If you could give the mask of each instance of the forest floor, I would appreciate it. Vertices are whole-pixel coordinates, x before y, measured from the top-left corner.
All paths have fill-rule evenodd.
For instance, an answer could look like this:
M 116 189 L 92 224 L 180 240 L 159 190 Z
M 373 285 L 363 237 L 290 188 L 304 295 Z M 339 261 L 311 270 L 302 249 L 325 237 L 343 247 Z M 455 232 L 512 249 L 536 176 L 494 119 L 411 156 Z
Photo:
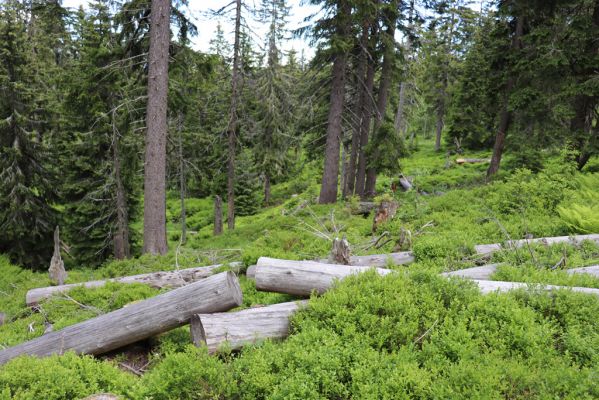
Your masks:
M 415 191 L 391 193 L 391 176 L 378 179 L 379 199 L 392 197 L 400 203 L 396 216 L 372 232 L 373 216 L 356 215 L 357 198 L 331 205 L 316 205 L 320 172 L 309 162 L 298 177 L 273 186 L 273 206 L 262 208 L 254 215 L 237 218 L 236 230 L 214 237 L 212 199 L 187 199 L 188 236 L 185 245 L 180 244 L 179 203 L 176 193 L 166 202 L 170 253 L 162 257 L 143 256 L 123 261 L 112 261 L 97 269 L 73 266 L 67 258 L 68 283 L 241 260 L 246 268 L 262 256 L 290 259 L 312 259 L 326 257 L 334 237 L 346 236 L 355 255 L 413 250 L 416 263 L 391 267 L 402 273 L 380 278 L 370 273 L 343 281 L 332 292 L 310 300 L 310 306 L 292 319 L 292 335 L 284 342 L 269 342 L 237 352 L 211 356 L 192 346 L 188 327 L 178 328 L 142 344 L 143 351 L 118 353 L 98 358 L 68 354 L 43 359 L 19 358 L 0 368 L 0 399 L 74 399 L 106 391 L 130 399 L 236 399 L 281 398 L 292 399 L 341 398 L 370 399 L 393 398 L 599 398 L 599 298 L 567 291 L 549 293 L 521 290 L 506 294 L 480 295 L 471 283 L 441 278 L 436 274 L 491 262 L 503 262 L 492 279 L 500 280 L 599 288 L 599 278 L 566 274 L 565 269 L 599 264 L 599 246 L 588 241 L 580 245 L 535 245 L 525 249 L 497 252 L 487 261 L 476 254 L 473 246 L 515 239 L 599 232 L 596 213 L 599 200 L 599 162 L 595 160 L 582 174 L 565 165 L 561 156 L 551 156 L 537 172 L 512 168 L 507 157 L 500 175 L 491 183 L 485 183 L 486 164 L 456 165 L 454 157 L 432 151 L 432 143 L 426 141 L 401 163 L 405 175 L 412 178 Z M 6 314 L 6 322 L 0 328 L 0 346 L 8 347 L 42 335 L 50 322 L 54 331 L 161 292 L 141 284 L 110 284 L 100 289 L 76 289 L 43 302 L 35 313 L 24 305 L 26 290 L 50 285 L 47 274 L 23 270 L 0 255 L 0 311 Z M 256 291 L 253 282 L 240 273 L 244 307 L 293 300 L 292 296 Z M 385 231 L 389 242 L 377 249 L 372 243 Z M 485 159 L 490 154 L 473 152 L 463 156 Z M 565 260 L 557 270 L 551 269 L 561 260 Z

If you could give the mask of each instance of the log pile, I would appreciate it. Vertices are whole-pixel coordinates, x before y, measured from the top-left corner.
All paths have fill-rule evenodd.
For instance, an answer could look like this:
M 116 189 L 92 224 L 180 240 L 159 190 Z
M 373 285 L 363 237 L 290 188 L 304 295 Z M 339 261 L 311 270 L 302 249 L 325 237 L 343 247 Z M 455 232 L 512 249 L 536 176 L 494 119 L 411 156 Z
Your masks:
M 79 354 L 101 354 L 158 334 L 188 323 L 193 315 L 200 313 L 223 312 L 242 304 L 242 294 L 237 277 L 230 271 L 214 275 L 202 280 L 120 309 L 42 336 L 16 346 L 0 351 L 0 365 L 20 355 L 47 356 L 53 354 L 60 354 L 72 350 Z

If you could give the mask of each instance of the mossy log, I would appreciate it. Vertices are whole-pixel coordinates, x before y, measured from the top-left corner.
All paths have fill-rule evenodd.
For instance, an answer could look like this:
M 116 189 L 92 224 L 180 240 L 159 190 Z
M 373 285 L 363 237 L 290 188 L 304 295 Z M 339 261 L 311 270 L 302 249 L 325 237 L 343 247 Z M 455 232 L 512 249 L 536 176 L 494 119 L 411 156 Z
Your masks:
M 289 335 L 289 318 L 301 307 L 307 305 L 307 300 L 297 302 L 289 302 L 248 309 L 235 312 L 206 314 L 197 314 L 192 317 L 190 325 L 192 340 L 196 346 L 207 346 L 209 353 L 214 353 L 224 345 L 233 350 L 239 349 L 246 345 L 258 343 L 266 339 L 283 339 Z
M 101 354 L 161 333 L 188 323 L 193 315 L 200 313 L 223 312 L 242 304 L 242 294 L 238 280 L 234 273 L 229 271 L 211 276 L 202 280 L 120 309 L 42 336 L 0 352 L 0 365 L 20 355 L 48 356 L 54 354 L 61 354 L 67 351 L 73 351 L 78 354 Z
M 107 282 L 128 283 L 143 283 L 155 288 L 177 288 L 210 276 L 214 274 L 224 266 L 222 264 L 208 266 L 191 268 L 173 271 L 160 271 L 151 273 L 100 280 L 71 284 L 30 289 L 26 294 L 26 304 L 29 306 L 34 306 L 42 300 L 50 297 L 53 295 L 67 292 L 76 287 L 96 288 L 104 286 Z M 241 263 L 236 262 L 228 264 L 233 267 L 239 266 Z
M 538 244 L 551 245 L 561 243 L 568 243 L 574 245 L 580 244 L 582 241 L 587 240 L 593 241 L 599 244 L 599 234 L 589 234 L 587 235 L 565 236 L 517 240 L 509 241 L 504 244 L 500 243 L 480 245 L 476 245 L 475 248 L 476 253 L 482 255 L 489 255 L 497 251 L 504 249 L 520 248 L 528 244 Z
M 444 276 L 454 276 L 477 280 L 489 280 L 501 264 L 490 264 L 482 266 L 441 273 Z M 569 274 L 588 274 L 594 276 L 599 277 L 599 265 L 592 266 L 562 270 Z

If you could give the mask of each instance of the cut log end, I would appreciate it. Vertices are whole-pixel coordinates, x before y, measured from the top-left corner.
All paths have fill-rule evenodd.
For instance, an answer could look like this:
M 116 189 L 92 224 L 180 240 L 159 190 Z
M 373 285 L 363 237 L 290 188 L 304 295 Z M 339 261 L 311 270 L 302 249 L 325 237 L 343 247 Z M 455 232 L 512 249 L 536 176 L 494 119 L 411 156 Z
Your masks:
M 226 276 L 227 284 L 232 297 L 237 305 L 240 306 L 243 302 L 243 295 L 242 290 L 240 286 L 239 281 L 234 272 L 230 271 L 226 271 L 227 277 Z

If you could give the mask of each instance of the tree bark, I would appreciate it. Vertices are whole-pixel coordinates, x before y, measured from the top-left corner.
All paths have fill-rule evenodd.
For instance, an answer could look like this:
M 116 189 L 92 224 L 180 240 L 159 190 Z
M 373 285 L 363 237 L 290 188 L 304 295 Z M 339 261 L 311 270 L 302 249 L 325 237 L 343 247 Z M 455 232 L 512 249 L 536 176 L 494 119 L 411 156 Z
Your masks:
M 505 142 L 505 138 L 511 122 L 512 117 L 512 113 L 509 108 L 509 101 L 510 95 L 516 82 L 515 76 L 510 75 L 507 82 L 504 94 L 504 99 L 499 122 L 498 131 L 496 135 L 491 161 L 487 173 L 487 178 L 489 178 L 498 172 L 499 169 Z M 517 20 L 516 30 L 513 38 L 511 47 L 514 52 L 521 48 L 521 38 L 523 34 L 524 17 L 518 17 Z
M 214 199 L 214 232 L 213 230 L 214 236 L 216 236 L 221 235 L 223 231 L 223 224 L 222 205 L 222 201 L 220 196 L 216 195 Z
M 371 269 L 370 267 L 337 265 L 333 264 L 326 264 L 310 261 L 296 261 L 282 260 L 265 257 L 261 257 L 258 261 L 255 271 L 256 289 L 263 291 L 268 291 L 288 294 L 300 296 L 309 296 L 314 291 L 320 295 L 331 288 L 336 280 L 341 280 L 351 275 L 365 272 Z M 391 270 L 379 268 L 373 268 L 379 275 L 384 275 L 394 272 Z
M 357 169 L 358 152 L 360 146 L 362 121 L 365 116 L 363 111 L 366 100 L 366 80 L 365 76 L 368 59 L 368 48 L 370 25 L 370 21 L 365 20 L 362 26 L 362 30 L 360 42 L 359 57 L 358 63 L 356 69 L 356 93 L 357 99 L 354 110 L 354 121 L 348 170 L 346 181 L 344 188 L 344 197 L 354 194 Z
M 185 174 L 183 154 L 183 132 L 182 134 L 183 126 L 183 115 L 179 113 L 177 122 L 178 140 L 179 175 L 180 197 L 180 204 L 181 210 L 180 214 L 181 226 L 181 243 L 184 244 L 186 243 L 186 219 L 185 196 Z
M 401 82 L 400 87 L 399 97 L 399 101 L 397 111 L 395 117 L 394 125 L 396 133 L 402 137 L 404 137 L 405 130 L 404 111 L 405 104 L 406 90 L 407 82 Z
M 148 97 L 146 119 L 147 129 L 144 174 L 144 253 L 157 254 L 165 254 L 168 250 L 166 231 L 166 150 L 167 118 L 168 66 L 170 35 L 170 0 L 152 0 L 151 9 L 150 42 L 148 66 Z
M 441 147 L 442 132 L 444 125 L 444 110 L 445 112 L 444 89 L 440 95 L 440 100 L 439 98 L 436 113 L 436 126 L 435 147 L 435 151 L 440 151 Z
M 266 206 L 270 205 L 271 193 L 271 187 L 270 176 L 268 172 L 265 173 L 264 190 L 264 202 Z
M 323 174 L 319 199 L 319 204 L 335 203 L 337 200 L 339 169 L 340 140 L 342 131 L 342 116 L 344 101 L 345 69 L 347 58 L 347 51 L 335 53 L 332 70 L 332 80 L 328 121 L 326 146 L 325 153 Z M 336 30 L 338 35 L 344 38 L 347 34 L 351 8 L 348 2 L 344 0 L 339 3 L 337 17 L 339 20 Z
M 248 309 L 236 312 L 205 314 L 196 314 L 191 319 L 190 326 L 192 341 L 198 347 L 206 346 L 210 354 L 215 353 L 226 344 L 227 349 L 237 350 L 244 346 L 258 343 L 267 339 L 283 339 L 289 335 L 289 319 L 299 308 L 307 306 L 307 301 L 299 301 L 297 302 L 289 302 Z
M 378 92 L 377 99 L 377 105 L 372 136 L 374 141 L 385 116 L 392 79 L 392 71 L 395 55 L 395 33 L 398 15 L 398 0 L 393 0 L 389 6 L 390 11 L 387 16 L 385 23 L 387 27 L 385 34 L 382 35 L 384 44 L 384 53 Z M 373 197 L 375 194 L 377 174 L 376 168 L 371 167 L 367 169 L 366 177 L 365 192 L 365 197 Z M 376 148 L 373 155 L 374 160 L 379 157 L 379 152 Z
M 360 141 L 358 165 L 356 175 L 355 192 L 361 199 L 365 199 L 365 185 L 367 161 L 366 149 L 368 145 L 371 122 L 374 101 L 373 88 L 374 90 L 375 67 L 376 61 L 373 56 L 374 51 L 377 38 L 377 25 L 373 23 L 371 37 L 368 50 L 369 56 L 367 66 L 366 79 L 364 93 L 364 101 L 362 111 L 362 117 L 360 129 Z
M 241 0 L 236 0 L 234 50 L 232 77 L 232 90 L 228 132 L 227 188 L 227 225 L 229 230 L 235 229 L 235 203 L 234 199 L 235 177 L 235 158 L 237 137 L 238 121 L 239 86 L 240 72 L 240 46 L 241 24 Z
M 128 306 L 69 327 L 50 333 L 0 352 L 0 364 L 4 364 L 15 357 L 26 354 L 40 357 L 63 353 L 71 350 L 79 354 L 101 354 L 186 324 L 194 314 L 226 311 L 242 304 L 242 295 L 239 283 L 234 273 L 225 272 L 163 294 Z
M 551 245 L 559 243 L 568 243 L 572 245 L 578 245 L 585 240 L 593 241 L 599 244 L 599 234 L 589 234 L 587 235 L 564 236 L 554 237 L 550 237 L 531 239 L 526 239 L 511 241 L 509 241 L 504 245 L 500 243 L 481 245 L 476 245 L 475 248 L 476 253 L 482 255 L 489 255 L 494 252 L 504 249 L 519 248 L 528 244 L 537 243 L 547 245 Z
M 115 110 L 112 114 L 113 132 L 112 148 L 113 152 L 113 175 L 115 180 L 116 192 L 116 213 L 117 217 L 116 226 L 117 231 L 113 237 L 114 251 L 115 259 L 124 259 L 130 257 L 129 228 L 126 191 L 122 180 L 121 169 L 121 164 L 119 146 L 120 142 L 118 133 L 116 129 L 115 120 Z
M 210 276 L 224 267 L 222 263 L 210 266 L 198 267 L 172 271 L 161 271 L 144 274 L 120 277 L 110 279 L 91 281 L 79 283 L 30 289 L 26 294 L 26 302 L 27 306 L 33 306 L 37 304 L 42 300 L 49 298 L 54 295 L 65 293 L 74 288 L 80 287 L 91 288 L 97 288 L 105 285 L 109 282 L 124 283 L 139 283 L 146 284 L 155 288 L 177 288 Z M 234 268 L 240 267 L 241 263 L 236 262 L 228 264 Z

